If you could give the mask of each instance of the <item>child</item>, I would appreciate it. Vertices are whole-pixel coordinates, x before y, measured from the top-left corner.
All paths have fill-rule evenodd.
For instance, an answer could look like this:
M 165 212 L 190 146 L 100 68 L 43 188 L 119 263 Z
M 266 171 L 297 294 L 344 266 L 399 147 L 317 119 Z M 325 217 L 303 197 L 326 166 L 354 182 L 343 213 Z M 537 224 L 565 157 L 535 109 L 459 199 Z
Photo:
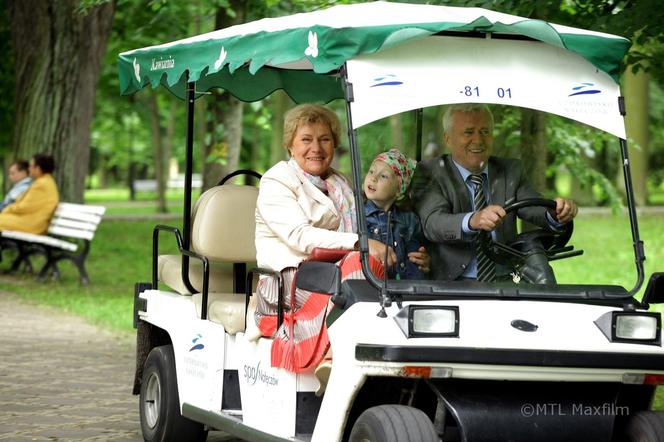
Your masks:
M 402 200 L 410 183 L 416 164 L 414 160 L 409 159 L 395 148 L 380 154 L 374 159 L 364 180 L 363 189 L 367 199 L 365 206 L 365 217 L 370 238 L 392 246 L 398 258 L 395 266 L 388 269 L 388 277 L 392 279 L 425 279 L 425 273 L 429 273 L 430 258 L 422 244 L 423 236 L 419 219 L 412 211 L 402 209 L 396 206 L 395 202 Z M 391 213 L 390 218 L 391 229 L 388 236 L 388 213 Z

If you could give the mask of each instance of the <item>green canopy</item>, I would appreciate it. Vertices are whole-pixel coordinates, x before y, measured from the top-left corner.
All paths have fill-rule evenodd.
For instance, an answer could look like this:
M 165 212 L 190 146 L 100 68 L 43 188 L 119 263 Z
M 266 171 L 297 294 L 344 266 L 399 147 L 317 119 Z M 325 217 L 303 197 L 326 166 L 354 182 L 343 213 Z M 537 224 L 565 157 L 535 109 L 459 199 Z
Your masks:
M 326 102 L 344 96 L 337 71 L 347 60 L 441 32 L 469 32 L 492 33 L 493 37 L 530 38 L 576 53 L 610 76 L 617 82 L 622 60 L 630 45 L 630 41 L 622 37 L 549 23 L 483 9 L 380 2 L 336 6 L 318 11 L 256 21 L 169 43 L 121 53 L 118 58 L 121 94 L 132 94 L 149 84 L 154 88 L 161 84 L 180 98 L 184 98 L 186 81 L 196 82 L 196 90 L 200 93 L 219 86 L 239 99 L 248 102 L 260 100 L 278 89 L 284 89 L 295 102 L 313 101 Z

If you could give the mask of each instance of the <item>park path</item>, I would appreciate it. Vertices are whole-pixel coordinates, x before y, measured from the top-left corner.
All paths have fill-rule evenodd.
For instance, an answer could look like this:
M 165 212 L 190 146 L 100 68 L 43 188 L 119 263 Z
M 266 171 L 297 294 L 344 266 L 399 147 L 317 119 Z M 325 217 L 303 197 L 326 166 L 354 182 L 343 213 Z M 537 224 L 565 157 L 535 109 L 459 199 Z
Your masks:
M 137 396 L 130 394 L 133 383 L 135 344 L 131 333 L 113 333 L 90 324 L 80 318 L 50 307 L 27 304 L 14 294 L 0 291 L 0 441 L 141 441 Z M 220 432 L 210 432 L 209 442 L 232 442 L 236 440 Z

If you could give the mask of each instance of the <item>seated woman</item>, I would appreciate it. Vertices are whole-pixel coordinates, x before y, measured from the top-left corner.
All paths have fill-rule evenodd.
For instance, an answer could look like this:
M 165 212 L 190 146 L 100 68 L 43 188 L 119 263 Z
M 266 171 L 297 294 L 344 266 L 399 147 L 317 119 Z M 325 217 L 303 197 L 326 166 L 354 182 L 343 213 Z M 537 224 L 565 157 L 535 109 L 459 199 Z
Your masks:
M 45 154 L 37 154 L 32 157 L 29 166 L 29 173 L 33 181 L 28 190 L 24 193 L 13 203 L 5 207 L 0 214 L 0 230 L 12 230 L 36 234 L 42 234 L 46 233 L 51 218 L 59 202 L 59 195 L 57 186 L 52 176 L 55 166 L 53 157 Z
M 285 292 L 283 325 L 276 331 L 277 320 L 278 284 L 275 278 L 263 276 L 258 282 L 256 320 L 263 336 L 275 336 L 272 348 L 272 365 L 296 372 L 306 371 L 316 366 L 327 350 L 329 342 L 324 324 L 330 297 L 292 288 L 292 282 L 297 266 L 307 259 L 315 247 L 355 250 L 358 244 L 354 195 L 347 179 L 331 166 L 340 137 L 340 123 L 333 112 L 319 105 L 303 104 L 292 109 L 286 114 L 284 126 L 284 146 L 290 154 L 290 159 L 276 164 L 265 173 L 261 179 L 256 211 L 256 245 L 258 266 L 280 272 L 284 281 Z M 369 239 L 370 264 L 374 273 L 381 276 L 386 247 L 381 242 Z M 357 278 L 362 276 L 358 253 L 346 255 L 340 263 L 342 279 Z M 388 249 L 388 265 L 393 265 L 396 258 L 393 249 Z

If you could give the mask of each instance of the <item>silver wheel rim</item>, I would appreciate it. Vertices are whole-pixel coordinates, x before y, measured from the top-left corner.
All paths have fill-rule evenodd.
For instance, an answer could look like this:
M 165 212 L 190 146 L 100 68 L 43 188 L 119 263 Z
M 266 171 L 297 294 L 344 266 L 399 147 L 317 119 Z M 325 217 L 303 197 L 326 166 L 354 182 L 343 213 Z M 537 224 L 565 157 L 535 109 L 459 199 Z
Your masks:
M 145 397 L 143 403 L 144 413 L 146 422 L 152 430 L 156 425 L 159 417 L 159 413 L 161 398 L 161 386 L 159 378 L 156 374 L 152 373 L 147 381 L 147 385 L 145 391 Z

